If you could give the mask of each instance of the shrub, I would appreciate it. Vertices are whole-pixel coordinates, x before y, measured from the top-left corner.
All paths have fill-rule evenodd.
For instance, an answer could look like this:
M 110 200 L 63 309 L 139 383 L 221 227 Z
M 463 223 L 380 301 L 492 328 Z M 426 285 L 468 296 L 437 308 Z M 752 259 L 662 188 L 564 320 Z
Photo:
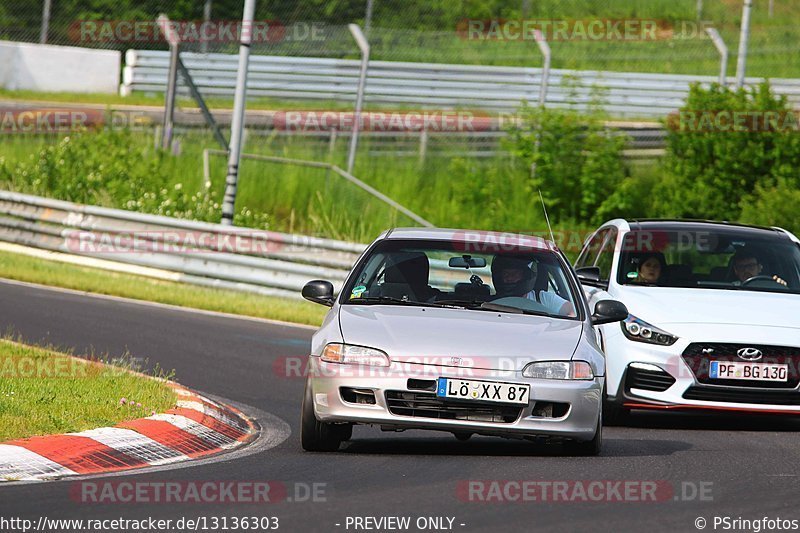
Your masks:
M 570 110 L 535 108 L 526 105 L 522 107 L 520 124 L 514 125 L 509 129 L 510 137 L 509 146 L 523 168 L 530 171 L 529 190 L 534 193 L 541 188 L 550 216 L 558 220 L 566 219 L 592 223 L 602 222 L 602 208 L 607 196 L 626 175 L 622 152 L 626 143 L 626 137 L 606 128 L 602 115 L 596 111 L 583 114 Z
M 0 187 L 83 204 L 101 205 L 146 213 L 218 223 L 221 218 L 221 207 L 215 190 L 192 190 L 168 174 L 167 153 L 153 149 L 147 137 L 134 135 L 128 130 L 109 130 L 94 133 L 86 132 L 64 137 L 58 142 L 42 149 L 27 160 L 11 165 L 0 160 Z M 268 228 L 268 217 L 262 213 L 254 213 L 245 206 L 239 208 L 235 216 L 235 222 L 261 228 Z
M 776 190 L 787 191 L 797 187 L 798 181 L 796 170 L 800 161 L 800 138 L 797 131 L 775 130 L 771 128 L 741 128 L 749 131 L 721 131 L 726 127 L 700 122 L 699 117 L 712 118 L 722 112 L 738 113 L 742 116 L 764 117 L 766 111 L 784 115 L 792 111 L 785 98 L 772 95 L 768 81 L 751 90 L 732 90 L 714 83 L 708 90 L 693 84 L 680 116 L 668 119 L 667 154 L 665 160 L 666 169 L 674 175 L 674 181 L 662 184 L 657 191 L 667 200 L 663 205 L 665 215 L 696 218 L 736 219 L 746 207 L 749 214 L 754 214 L 748 207 L 757 196 L 762 202 Z

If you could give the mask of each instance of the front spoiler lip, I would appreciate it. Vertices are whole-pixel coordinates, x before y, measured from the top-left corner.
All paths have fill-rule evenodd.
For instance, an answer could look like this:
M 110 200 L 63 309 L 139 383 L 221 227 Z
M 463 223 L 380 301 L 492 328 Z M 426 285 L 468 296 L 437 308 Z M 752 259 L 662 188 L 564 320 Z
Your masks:
M 650 403 L 640 401 L 636 402 L 625 401 L 622 406 L 629 409 L 653 410 L 660 411 L 700 411 L 713 412 L 717 411 L 728 412 L 744 412 L 756 414 L 772 414 L 795 415 L 800 414 L 800 408 L 794 410 L 784 409 L 777 409 L 750 407 L 719 406 L 703 405 L 682 404 Z

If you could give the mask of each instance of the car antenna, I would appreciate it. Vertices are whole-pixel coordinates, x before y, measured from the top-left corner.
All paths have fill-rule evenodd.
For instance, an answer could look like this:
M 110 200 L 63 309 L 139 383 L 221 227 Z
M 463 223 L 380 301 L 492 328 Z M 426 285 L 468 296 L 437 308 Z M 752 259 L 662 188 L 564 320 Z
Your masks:
M 553 234 L 552 227 L 551 227 L 548 215 L 541 190 L 541 189 L 538 190 L 543 209 L 550 236 L 551 241 L 555 246 L 555 240 Z

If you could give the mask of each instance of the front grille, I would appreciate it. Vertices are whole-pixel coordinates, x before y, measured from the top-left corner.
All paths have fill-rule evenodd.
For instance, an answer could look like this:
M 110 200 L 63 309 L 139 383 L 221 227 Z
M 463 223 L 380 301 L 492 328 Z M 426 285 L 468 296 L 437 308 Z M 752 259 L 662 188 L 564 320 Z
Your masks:
M 650 391 L 661 392 L 665 391 L 676 382 L 674 377 L 662 370 L 659 371 L 643 369 L 630 366 L 627 371 L 626 376 L 626 390 L 630 391 L 633 388 Z
M 710 387 L 692 386 L 687 389 L 683 396 L 685 399 L 715 402 L 785 405 L 800 405 L 800 392 L 794 391 L 760 390 L 762 391 L 752 390 L 730 389 L 715 387 Z
M 794 389 L 800 384 L 800 347 L 794 347 L 752 344 L 726 343 L 692 343 L 685 349 L 682 357 L 694 374 L 698 382 L 702 384 L 736 386 L 745 388 Z M 743 348 L 756 348 L 762 352 L 762 358 L 751 362 L 762 363 L 784 364 L 788 365 L 788 380 L 784 382 L 768 381 L 710 379 L 708 375 L 711 361 L 727 361 L 746 362 L 737 356 L 737 351 Z
M 385 396 L 390 413 L 395 415 L 422 418 L 473 421 L 501 423 L 513 423 L 519 418 L 522 410 L 522 406 L 516 406 L 488 404 L 476 404 L 470 401 L 444 400 L 431 393 L 396 391 L 386 391 Z

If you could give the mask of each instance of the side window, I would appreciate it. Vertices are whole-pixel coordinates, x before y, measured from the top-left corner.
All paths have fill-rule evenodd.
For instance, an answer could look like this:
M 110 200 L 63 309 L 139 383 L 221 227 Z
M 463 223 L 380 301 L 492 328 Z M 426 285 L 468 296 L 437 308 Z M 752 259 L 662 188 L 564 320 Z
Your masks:
M 600 276 L 602 280 L 609 280 L 613 262 L 613 258 L 616 245 L 617 235 L 618 233 L 616 228 L 609 228 L 606 233 L 604 240 L 598 255 L 593 265 L 600 268 Z
M 611 230 L 611 228 L 606 228 L 600 230 L 593 235 L 591 239 L 584 248 L 574 266 L 577 268 L 591 266 L 595 266 L 596 260 L 608 234 Z

